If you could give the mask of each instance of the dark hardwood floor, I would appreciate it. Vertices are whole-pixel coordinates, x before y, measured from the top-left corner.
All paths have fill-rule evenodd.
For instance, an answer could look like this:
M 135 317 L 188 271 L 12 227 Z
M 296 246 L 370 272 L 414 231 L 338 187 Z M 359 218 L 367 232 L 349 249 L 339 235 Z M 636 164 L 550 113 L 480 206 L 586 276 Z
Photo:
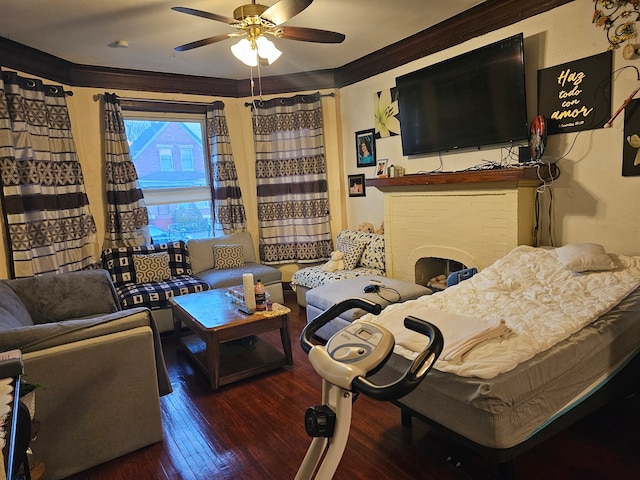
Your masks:
M 210 391 L 206 380 L 175 347 L 171 337 L 163 339 L 166 360 L 174 391 L 161 399 L 165 441 L 132 453 L 71 477 L 75 480 L 188 479 L 293 479 L 310 442 L 305 432 L 303 419 L 306 408 L 320 403 L 321 383 L 300 347 L 298 339 L 305 320 L 305 312 L 296 305 L 294 295 L 288 294 L 287 305 L 292 308 L 291 321 L 295 365 Z M 446 459 L 455 449 L 424 423 L 414 420 L 412 430 L 401 427 L 399 410 L 389 403 L 380 403 L 361 396 L 354 405 L 352 427 L 347 447 L 334 479 L 424 479 L 443 480 L 491 478 L 491 470 L 481 458 L 467 458 L 459 468 Z M 616 401 L 518 458 L 515 464 L 515 475 L 518 480 L 559 479 L 616 479 L 637 478 L 640 471 L 640 403 L 638 395 Z

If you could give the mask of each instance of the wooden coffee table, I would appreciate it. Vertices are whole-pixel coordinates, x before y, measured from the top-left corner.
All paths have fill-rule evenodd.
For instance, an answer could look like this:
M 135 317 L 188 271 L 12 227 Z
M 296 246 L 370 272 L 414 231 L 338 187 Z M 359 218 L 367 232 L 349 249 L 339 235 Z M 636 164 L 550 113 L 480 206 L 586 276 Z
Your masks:
M 293 364 L 288 312 L 279 315 L 275 311 L 272 317 L 259 314 L 247 315 L 238 311 L 239 305 L 226 296 L 226 289 L 216 289 L 208 291 L 174 297 L 171 301 L 173 312 L 175 340 L 209 379 L 211 388 L 216 389 L 223 385 L 280 367 Z M 282 346 L 281 352 L 258 335 L 262 334 L 279 328 Z M 183 336 L 182 323 L 191 331 Z

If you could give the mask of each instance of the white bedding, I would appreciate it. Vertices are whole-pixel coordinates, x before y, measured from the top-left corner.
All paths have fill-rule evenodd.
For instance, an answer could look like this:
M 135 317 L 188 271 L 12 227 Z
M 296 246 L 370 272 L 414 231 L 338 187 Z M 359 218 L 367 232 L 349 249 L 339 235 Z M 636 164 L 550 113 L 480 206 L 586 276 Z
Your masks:
M 553 249 L 543 249 L 520 245 L 507 255 L 471 278 L 441 292 L 387 307 L 379 316 L 368 314 L 360 319 L 380 323 L 391 330 L 403 329 L 404 317 L 411 315 L 429 321 L 428 309 L 435 309 L 455 314 L 491 320 L 504 320 L 512 333 L 483 341 L 460 358 L 448 361 L 441 358 L 434 366 L 438 370 L 464 376 L 489 379 L 509 370 L 568 337 L 609 310 L 640 285 L 640 257 L 610 255 L 619 267 L 611 271 L 575 274 L 562 265 Z M 412 332 L 412 341 L 404 341 L 401 335 L 394 352 L 412 361 L 426 345 L 427 339 Z

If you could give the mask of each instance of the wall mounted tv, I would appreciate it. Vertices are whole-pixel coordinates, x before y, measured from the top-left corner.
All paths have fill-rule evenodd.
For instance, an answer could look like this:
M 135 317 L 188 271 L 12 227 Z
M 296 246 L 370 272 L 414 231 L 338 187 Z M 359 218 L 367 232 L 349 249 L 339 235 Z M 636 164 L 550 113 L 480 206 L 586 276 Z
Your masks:
M 396 80 L 398 95 L 403 155 L 415 155 L 492 145 L 507 144 L 528 139 L 529 135 L 527 120 L 524 60 L 523 35 L 519 34 L 399 77 Z

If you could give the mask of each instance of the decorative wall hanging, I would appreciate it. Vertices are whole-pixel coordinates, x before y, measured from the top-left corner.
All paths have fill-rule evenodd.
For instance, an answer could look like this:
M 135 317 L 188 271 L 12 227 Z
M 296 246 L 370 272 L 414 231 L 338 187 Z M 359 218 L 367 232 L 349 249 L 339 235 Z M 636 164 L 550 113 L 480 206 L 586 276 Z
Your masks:
M 355 145 L 356 151 L 357 167 L 363 167 L 374 166 L 376 161 L 375 142 L 374 136 L 375 132 L 373 128 L 368 130 L 357 131 L 355 134 Z
M 625 109 L 624 118 L 625 122 L 624 127 L 624 138 L 623 155 L 622 176 L 636 176 L 640 175 L 640 99 L 634 99 L 629 102 Z
M 398 102 L 398 91 L 396 86 L 391 88 L 383 90 L 374 94 L 375 135 L 376 139 L 400 135 L 400 126 Z
M 612 52 L 608 51 L 603 53 L 560 65 L 543 69 L 538 71 L 538 113 L 545 116 L 548 134 L 565 133 L 604 127 L 611 115 L 611 78 Z
M 366 196 L 365 183 L 365 174 L 356 174 L 354 175 L 348 175 L 348 183 L 349 197 L 361 197 Z
M 609 49 L 614 49 L 619 48 L 620 44 L 637 37 L 635 22 L 640 21 L 640 1 L 636 0 L 627 1 L 615 0 L 594 0 L 594 7 L 595 9 L 592 21 L 596 27 L 603 27 L 606 33 L 607 40 L 609 44 Z

